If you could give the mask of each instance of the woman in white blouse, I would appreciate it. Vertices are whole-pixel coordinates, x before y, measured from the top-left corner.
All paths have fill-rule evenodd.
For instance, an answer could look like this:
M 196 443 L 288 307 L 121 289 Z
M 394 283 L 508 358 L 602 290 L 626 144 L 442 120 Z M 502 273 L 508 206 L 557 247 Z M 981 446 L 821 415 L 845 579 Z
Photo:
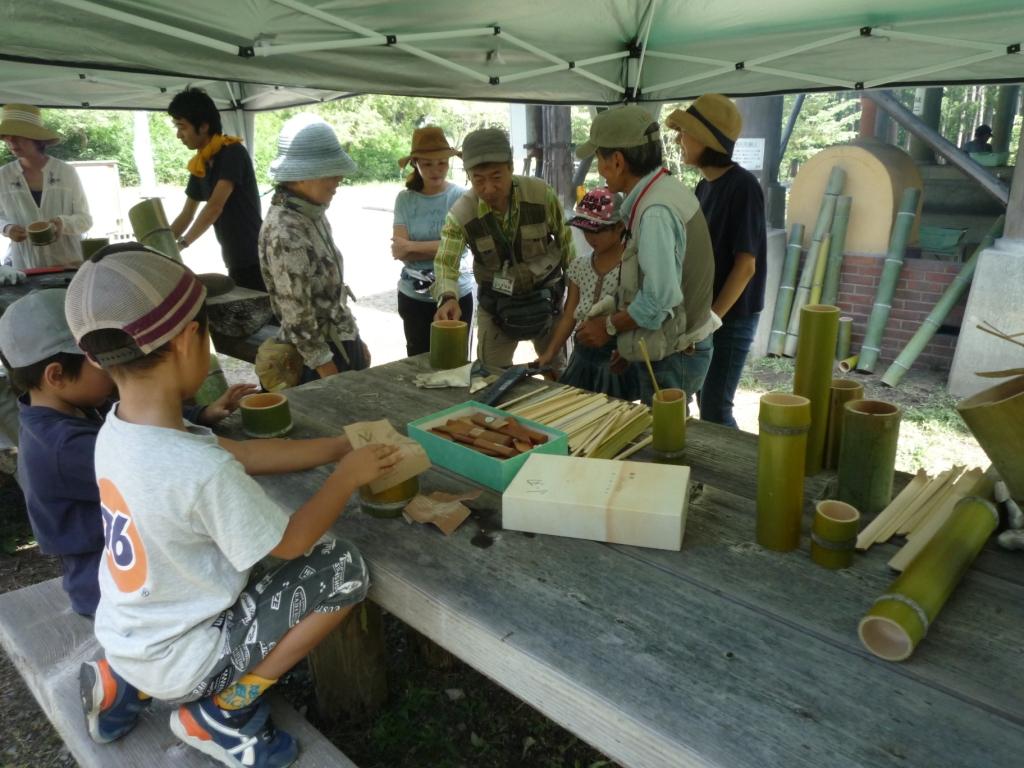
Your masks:
M 82 259 L 80 238 L 93 224 L 81 182 L 72 166 L 45 153 L 47 147 L 60 141 L 59 135 L 43 126 L 39 108 L 27 105 L 7 104 L 0 115 L 0 137 L 16 159 L 0 168 L 0 227 L 10 243 L 5 261 L 18 269 L 80 263 Z M 48 220 L 54 225 L 56 241 L 46 246 L 34 246 L 27 237 L 27 228 L 30 223 Z

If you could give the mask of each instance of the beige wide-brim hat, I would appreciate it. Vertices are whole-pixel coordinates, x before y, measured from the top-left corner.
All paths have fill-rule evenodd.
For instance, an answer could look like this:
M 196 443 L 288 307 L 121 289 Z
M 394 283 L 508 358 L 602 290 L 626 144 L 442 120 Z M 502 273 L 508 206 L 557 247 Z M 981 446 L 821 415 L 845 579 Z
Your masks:
M 457 150 L 450 146 L 443 130 L 436 126 L 425 126 L 414 130 L 410 154 L 398 159 L 398 164 L 403 170 L 410 161 L 418 159 L 432 159 L 449 158 L 457 154 Z
M 15 136 L 53 144 L 59 143 L 63 139 L 59 134 L 43 126 L 40 109 L 32 105 L 18 104 L 6 104 L 0 114 L 0 136 Z
M 705 94 L 698 98 L 685 110 L 675 109 L 666 120 L 666 126 L 673 130 L 685 132 L 707 147 L 731 157 L 733 149 L 742 129 L 742 117 L 734 102 L 726 96 L 718 94 Z

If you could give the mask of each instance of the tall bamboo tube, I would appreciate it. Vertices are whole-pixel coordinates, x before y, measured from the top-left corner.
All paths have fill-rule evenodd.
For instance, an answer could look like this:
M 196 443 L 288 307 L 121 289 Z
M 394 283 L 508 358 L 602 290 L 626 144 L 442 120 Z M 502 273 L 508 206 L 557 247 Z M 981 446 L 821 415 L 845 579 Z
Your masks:
M 895 461 L 901 413 L 897 406 L 887 402 L 861 399 L 845 402 L 838 465 L 838 489 L 837 498 L 854 506 L 866 517 L 871 517 L 882 511 L 891 501 Z
M 852 339 L 852 330 L 853 318 L 848 316 L 841 316 L 839 319 L 837 347 L 836 350 L 836 360 L 839 361 L 845 360 L 849 355 Z
M 847 402 L 863 399 L 863 386 L 859 383 L 850 379 L 835 379 L 831 380 L 830 391 L 830 401 L 824 458 L 824 469 L 835 469 L 838 465 L 839 449 L 841 442 L 844 412 L 844 407 Z
M 782 271 L 767 350 L 770 356 L 782 356 L 786 338 L 786 332 L 793 304 L 796 280 L 802 249 L 801 245 L 804 234 L 804 224 L 793 224 L 790 236 Z
M 884 374 L 881 380 L 883 384 L 894 387 L 898 384 L 927 344 L 939 329 L 953 307 L 959 300 L 970 285 L 980 253 L 991 246 L 996 238 L 1001 237 L 1005 216 L 1000 216 L 988 231 L 980 244 L 945 291 L 910 341 Z
M 136 240 L 141 243 L 162 253 L 166 256 L 178 262 L 182 261 L 176 239 L 171 230 L 160 198 L 146 198 L 128 210 L 128 215 Z
M 959 501 L 950 517 L 906 569 L 875 602 L 859 624 L 858 633 L 863 644 L 869 651 L 886 660 L 899 661 L 907 659 L 924 636 L 967 570 L 999 523 L 998 511 L 991 503 L 979 497 L 971 496 Z
M 835 210 L 837 198 L 845 183 L 845 172 L 839 165 L 832 168 L 822 201 L 798 287 L 796 292 L 787 330 L 784 354 L 791 357 L 796 353 L 799 326 L 801 319 L 799 309 L 808 303 L 815 269 L 819 258 L 823 257 L 821 247 L 824 237 L 830 230 Z
M 803 504 L 804 466 L 807 439 L 811 421 L 811 402 L 805 397 L 779 392 L 772 392 L 761 396 L 759 417 L 757 505 L 756 540 L 761 546 L 778 551 L 788 551 L 798 548 Z
M 823 304 L 836 304 L 838 297 L 842 263 L 849 218 L 853 199 L 849 196 L 838 196 L 836 203 L 836 207 L 831 230 L 831 237 L 822 292 L 820 299 Z
M 812 279 L 812 283 L 808 301 L 809 304 L 816 304 L 820 303 L 825 272 L 826 262 L 826 255 L 829 251 L 831 240 L 831 234 L 826 234 L 822 241 L 818 257 L 815 264 L 815 270 Z
M 811 427 L 808 435 L 805 473 L 809 476 L 816 474 L 822 470 L 829 406 L 829 392 L 834 352 L 837 341 L 839 309 L 828 305 L 809 305 L 802 308 L 801 329 L 794 372 L 793 393 L 810 399 L 811 407 Z
M 898 214 L 893 229 L 873 307 L 867 323 L 867 328 L 860 353 L 857 369 L 866 372 L 873 372 L 879 356 L 881 343 L 891 310 L 891 305 L 899 275 L 902 269 L 905 249 L 915 218 L 921 190 L 911 187 L 904 190 Z
M 812 525 L 811 548 L 811 560 L 817 564 L 828 569 L 840 569 L 848 567 L 852 562 L 860 521 L 860 514 L 857 509 L 846 503 L 834 500 L 823 500 L 816 505 L 816 511 Z
M 1024 501 L 1024 451 L 1021 447 L 1023 441 L 1021 435 L 1024 422 L 1024 376 L 1017 376 L 980 392 L 957 403 L 956 408 L 1006 484 L 1011 495 L 1018 501 Z

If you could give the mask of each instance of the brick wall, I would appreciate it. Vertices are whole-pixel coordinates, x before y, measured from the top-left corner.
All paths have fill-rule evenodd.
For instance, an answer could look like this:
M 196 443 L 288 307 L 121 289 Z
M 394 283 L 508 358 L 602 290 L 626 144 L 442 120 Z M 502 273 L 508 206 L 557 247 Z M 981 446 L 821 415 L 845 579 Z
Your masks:
M 887 364 L 901 352 L 961 268 L 962 264 L 916 258 L 907 258 L 900 273 L 889 319 L 881 343 L 881 360 Z M 845 255 L 843 263 L 838 304 L 843 314 L 853 317 L 853 332 L 852 355 L 859 351 L 876 292 L 885 256 L 867 256 Z M 966 302 L 966 292 L 944 321 L 940 330 L 925 347 L 913 366 L 949 371 Z M 884 373 L 884 366 L 875 370 Z

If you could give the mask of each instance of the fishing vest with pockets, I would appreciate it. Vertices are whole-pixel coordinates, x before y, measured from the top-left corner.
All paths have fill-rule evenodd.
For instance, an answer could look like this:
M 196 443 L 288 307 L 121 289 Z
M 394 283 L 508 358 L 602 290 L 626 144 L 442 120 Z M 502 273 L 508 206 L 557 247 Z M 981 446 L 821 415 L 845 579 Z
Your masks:
M 473 272 L 479 286 L 488 292 L 496 274 L 505 274 L 504 269 L 507 262 L 507 275 L 514 280 L 514 295 L 519 296 L 558 283 L 561 278 L 561 251 L 554 232 L 548 227 L 546 206 L 547 186 L 542 180 L 528 177 L 513 176 L 513 195 L 518 189 L 519 201 L 519 219 L 516 237 L 512 243 L 507 243 L 502 234 L 500 224 L 492 212 L 483 217 L 478 216 L 479 197 L 470 189 L 451 207 L 451 212 L 462 228 L 469 248 L 473 255 Z
M 651 360 L 660 360 L 703 339 L 713 331 L 711 308 L 714 272 L 714 257 L 708 227 L 696 197 L 677 180 L 666 174 L 657 180 L 636 203 L 632 216 L 633 229 L 638 231 L 644 212 L 653 205 L 662 205 L 674 212 L 683 223 L 687 235 L 681 284 L 683 298 L 658 330 L 642 328 L 617 334 L 617 349 L 622 357 L 630 361 L 644 360 L 638 341 L 644 339 Z M 620 308 L 630 304 L 643 285 L 644 276 L 639 266 L 637 246 L 638 239 L 634 230 L 622 257 L 617 301 Z

